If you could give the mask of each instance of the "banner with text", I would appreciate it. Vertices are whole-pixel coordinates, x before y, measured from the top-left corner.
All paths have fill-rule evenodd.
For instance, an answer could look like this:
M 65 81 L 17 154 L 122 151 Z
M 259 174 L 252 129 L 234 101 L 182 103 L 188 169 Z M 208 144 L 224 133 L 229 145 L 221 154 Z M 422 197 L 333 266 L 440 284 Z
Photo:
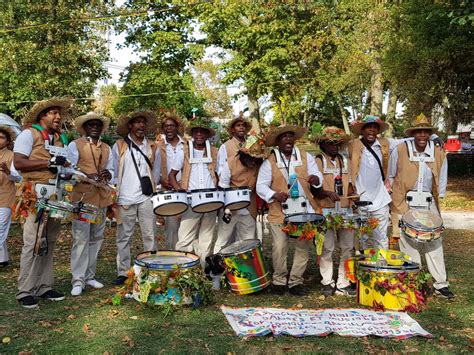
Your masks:
M 383 337 L 395 337 L 399 339 L 404 339 L 415 336 L 433 337 L 430 333 L 426 332 L 417 322 L 406 313 L 390 312 L 378 312 L 360 309 L 324 309 L 320 310 L 310 309 L 254 308 L 236 308 L 225 306 L 220 307 L 231 326 L 238 336 L 263 336 L 271 333 L 276 336 L 281 335 L 289 335 L 298 337 L 309 336 L 324 336 L 333 333 L 343 336 L 351 336 L 358 337 L 372 335 Z

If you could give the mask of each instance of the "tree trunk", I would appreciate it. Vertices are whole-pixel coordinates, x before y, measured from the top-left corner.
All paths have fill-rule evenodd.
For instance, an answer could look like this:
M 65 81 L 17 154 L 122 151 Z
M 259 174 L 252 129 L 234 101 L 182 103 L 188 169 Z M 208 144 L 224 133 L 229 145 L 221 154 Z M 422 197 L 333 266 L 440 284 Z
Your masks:
M 260 117 L 258 100 L 255 93 L 253 91 L 249 90 L 248 91 L 247 95 L 248 99 L 248 105 L 252 126 L 257 130 L 255 131 L 260 132 L 262 125 L 262 123 Z
M 387 110 L 386 121 L 389 125 L 389 129 L 385 132 L 385 136 L 388 137 L 393 137 L 393 124 L 396 118 L 396 107 L 398 100 L 398 96 L 394 91 L 393 89 L 389 91 L 388 108 Z
M 383 94 L 383 82 L 382 67 L 378 55 L 374 60 L 371 65 L 372 72 L 371 89 L 370 96 L 371 100 L 370 105 L 370 114 L 373 115 L 379 116 L 382 114 Z
M 346 134 L 350 134 L 350 130 L 347 118 L 346 111 L 344 108 L 343 104 L 340 102 L 338 103 L 341 114 L 343 125 L 344 129 Z

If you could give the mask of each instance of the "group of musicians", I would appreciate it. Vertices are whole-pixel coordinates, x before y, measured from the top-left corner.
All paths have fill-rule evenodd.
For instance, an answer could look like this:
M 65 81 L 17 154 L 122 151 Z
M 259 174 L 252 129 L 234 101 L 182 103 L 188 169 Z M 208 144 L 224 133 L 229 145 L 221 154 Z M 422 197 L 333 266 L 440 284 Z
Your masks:
M 311 246 L 311 241 L 289 239 L 282 230 L 286 203 L 295 196 L 305 200 L 305 213 L 329 213 L 349 211 L 352 196 L 371 203 L 359 208 L 380 222 L 372 235 L 361 235 L 361 247 L 389 248 L 387 232 L 390 215 L 400 218 L 409 208 L 405 200 L 406 194 L 422 185 L 422 190 L 433 195 L 433 203 L 426 207 L 439 214 L 438 199 L 444 196 L 447 180 L 447 162 L 443 150 L 434 144 L 437 138 L 427 118 L 420 114 L 406 133 L 409 138 L 397 140 L 378 137 L 388 126 L 377 116 L 368 116 L 351 124 L 354 140 L 338 127 L 326 127 L 315 140 L 322 152 L 315 158 L 294 143 L 305 134 L 305 128 L 287 125 L 269 128 L 263 135 L 256 135 L 249 121 L 241 115 L 229 122 L 228 129 L 232 137 L 217 149 L 210 144 L 210 138 L 216 134 L 209 120 L 201 117 L 190 120 L 186 127 L 174 112 L 164 112 L 159 119 L 155 113 L 146 111 L 136 112 L 120 117 L 117 123 L 117 133 L 121 136 L 112 149 L 99 138 L 108 129 L 110 120 L 102 115 L 90 113 L 75 118 L 75 127 L 81 136 L 69 144 L 61 132 L 62 121 L 73 103 L 66 99 L 53 98 L 35 104 L 24 118 L 25 129 L 16 137 L 8 127 L 0 127 L 0 267 L 8 264 L 6 242 L 15 192 L 15 184 L 21 175 L 22 192 L 26 184 L 47 183 L 63 169 L 74 167 L 94 181 L 116 184 L 116 203 L 112 200 L 111 190 L 85 181 L 79 182 L 73 189 L 73 199 L 96 207 L 102 217 L 97 224 L 79 220 L 73 220 L 71 262 L 72 284 L 71 296 L 80 296 L 86 287 L 103 288 L 103 284 L 95 279 L 97 259 L 104 235 L 107 208 L 113 208 L 117 222 L 117 275 L 114 285 L 124 284 L 131 264 L 130 248 L 137 219 L 140 227 L 144 250 L 156 250 L 156 217 L 153 212 L 151 199 L 159 186 L 163 190 L 187 190 L 238 187 L 246 186 L 252 191 L 250 207 L 233 212 L 232 219 L 226 223 L 221 222 L 224 212 L 197 213 L 189 209 L 181 215 L 164 218 L 167 249 L 196 252 L 204 269 L 206 257 L 216 253 L 229 242 L 256 238 L 257 195 L 268 204 L 268 220 L 272 236 L 271 248 L 273 268 L 272 293 L 281 295 L 288 291 L 292 295 L 301 296 L 306 294 L 303 283 Z M 38 306 L 38 298 L 54 301 L 64 300 L 65 295 L 53 289 L 53 263 L 54 245 L 61 226 L 60 220 L 52 220 L 43 225 L 38 211 L 30 205 L 23 226 L 23 246 L 21 255 L 17 299 L 21 306 L 32 309 Z M 344 274 L 343 262 L 354 254 L 354 230 L 327 230 L 320 262 L 323 295 L 355 296 L 355 290 Z M 447 281 L 441 240 L 421 245 L 401 234 L 400 249 L 420 263 L 420 250 L 423 246 L 429 272 L 433 275 L 436 294 L 448 299 L 454 298 Z M 47 228 L 48 247 L 45 254 L 35 254 L 40 228 Z M 337 277 L 333 272 L 333 254 L 337 243 L 341 250 Z M 289 271 L 287 266 L 288 248 L 293 241 L 295 245 L 293 263 Z M 52 154 L 51 146 L 67 147 L 67 157 Z M 347 147 L 348 154 L 342 154 L 342 147 Z M 219 221 L 215 239 L 216 217 Z M 192 138 L 184 139 L 184 131 Z

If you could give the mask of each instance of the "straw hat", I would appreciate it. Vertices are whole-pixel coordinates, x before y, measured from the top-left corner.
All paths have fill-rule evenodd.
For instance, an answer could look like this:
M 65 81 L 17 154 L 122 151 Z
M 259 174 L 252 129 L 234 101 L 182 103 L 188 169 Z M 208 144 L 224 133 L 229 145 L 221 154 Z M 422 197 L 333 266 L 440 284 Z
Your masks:
M 297 126 L 295 125 L 286 125 L 284 126 L 274 127 L 270 127 L 265 136 L 265 144 L 267 147 L 271 147 L 277 145 L 276 141 L 278 137 L 282 134 L 289 132 L 291 132 L 295 134 L 295 140 L 296 140 L 302 137 L 306 132 L 306 128 Z
M 135 118 L 140 117 L 144 117 L 146 120 L 146 125 L 145 134 L 147 135 L 156 133 L 158 126 L 158 119 L 155 113 L 151 111 L 136 111 L 119 117 L 117 124 L 117 130 L 116 128 L 118 134 L 123 137 L 127 136 L 129 132 L 128 123 Z
M 3 125 L 0 125 L 0 132 L 5 132 L 10 138 L 10 142 L 11 143 L 7 144 L 7 148 L 11 150 L 13 149 L 13 141 L 14 141 L 16 137 L 16 133 L 15 132 L 11 127 Z
M 83 126 L 86 122 L 93 120 L 100 120 L 103 124 L 102 130 L 101 133 L 102 134 L 108 130 L 110 123 L 110 119 L 99 114 L 93 112 L 89 112 L 89 113 L 80 116 L 75 119 L 74 122 L 75 127 L 81 135 L 82 136 L 86 134 L 84 129 Z
M 246 125 L 246 134 L 251 130 L 252 126 L 251 122 L 248 120 L 243 116 L 243 112 L 240 112 L 238 116 L 231 120 L 227 126 L 227 130 L 230 132 L 234 125 L 238 122 L 244 122 Z
M 267 158 L 269 153 L 267 148 L 265 145 L 265 141 L 262 135 L 258 135 L 255 131 L 251 131 L 247 137 L 245 142 L 242 147 L 239 148 L 239 152 L 246 154 L 254 158 L 263 159 Z
M 412 136 L 415 131 L 418 130 L 428 130 L 433 131 L 434 129 L 429 120 L 422 112 L 421 114 L 416 117 L 412 122 L 412 126 L 406 129 L 404 132 L 407 136 Z
M 74 100 L 70 98 L 64 98 L 54 97 L 47 100 L 43 100 L 35 103 L 32 108 L 28 111 L 23 120 L 23 125 L 33 124 L 38 122 L 38 115 L 45 110 L 52 107 L 60 107 L 64 111 L 70 108 Z M 64 116 L 60 117 L 64 120 Z
M 197 128 L 206 129 L 209 133 L 209 137 L 211 137 L 215 135 L 215 130 L 211 127 L 212 121 L 206 118 L 200 117 L 189 121 L 187 126 L 186 129 L 186 133 L 192 136 L 192 129 Z
M 183 135 L 184 131 L 184 126 L 183 122 L 176 112 L 174 111 L 163 110 L 160 114 L 159 119 L 159 134 L 163 133 L 163 126 L 166 120 L 173 120 L 176 124 L 178 128 L 178 133 L 179 135 Z
M 336 143 L 340 143 L 349 141 L 351 137 L 347 134 L 345 133 L 344 129 L 342 129 L 338 127 L 333 126 L 329 126 L 324 128 L 323 128 L 321 132 L 315 136 L 314 141 L 318 143 L 325 142 L 323 141 L 328 141 Z
M 383 121 L 380 117 L 371 115 L 367 115 L 363 119 L 354 121 L 351 125 L 351 131 L 355 134 L 353 135 L 359 136 L 364 126 L 371 123 L 375 123 L 379 125 L 379 133 L 381 133 L 387 129 L 388 129 L 389 125 Z

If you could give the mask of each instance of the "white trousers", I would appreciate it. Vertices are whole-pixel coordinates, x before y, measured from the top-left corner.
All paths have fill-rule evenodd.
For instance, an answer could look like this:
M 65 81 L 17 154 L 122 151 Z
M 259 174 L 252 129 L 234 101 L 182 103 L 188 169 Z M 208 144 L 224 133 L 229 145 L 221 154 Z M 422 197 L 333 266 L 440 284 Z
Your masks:
M 256 222 L 254 218 L 250 214 L 246 215 L 233 214 L 230 223 L 226 223 L 222 220 L 223 212 L 222 209 L 220 213 L 219 212 L 217 239 L 214 246 L 214 254 L 216 254 L 226 245 L 232 242 L 249 239 L 255 239 L 256 227 Z
M 175 248 L 180 251 L 190 252 L 194 252 L 200 257 L 201 265 L 204 269 L 205 265 L 205 258 L 212 254 L 212 246 L 213 238 L 216 222 L 217 213 L 216 211 L 208 213 L 194 213 L 190 207 L 182 216 L 182 217 L 178 233 L 178 241 Z M 197 238 L 197 245 L 195 245 L 195 241 Z
M 9 256 L 7 248 L 7 239 L 9 232 L 11 221 L 11 209 L 7 207 L 0 207 L 0 262 L 6 262 L 9 260 Z
M 102 216 L 102 221 L 97 224 L 92 224 L 87 222 L 76 220 L 72 221 L 72 232 L 73 240 L 71 252 L 71 262 L 72 284 L 74 286 L 78 286 L 85 287 L 86 282 L 95 278 L 98 254 L 103 243 L 106 220 L 105 216 L 106 208 L 101 208 L 100 212 Z
M 325 235 L 323 250 L 320 260 L 320 271 L 322 278 L 321 284 L 335 286 L 338 288 L 343 288 L 350 285 L 350 281 L 346 278 L 345 273 L 344 262 L 352 256 L 354 244 L 354 234 L 355 232 L 348 229 L 344 229 L 337 232 L 333 230 L 328 230 Z M 338 244 L 341 250 L 341 253 L 339 262 L 337 283 L 336 284 L 333 278 L 333 254 L 336 244 L 336 239 L 338 240 Z
M 379 225 L 373 232 L 370 236 L 365 234 L 360 236 L 360 244 L 363 249 L 371 248 L 382 249 L 388 249 L 389 245 L 387 233 L 389 222 L 390 217 L 389 208 L 389 204 L 379 209 L 371 212 L 369 212 L 369 217 L 376 217 L 379 221 Z M 364 215 L 365 213 L 365 208 L 359 208 Z
M 178 232 L 180 225 L 181 220 L 181 216 L 172 216 L 168 217 L 164 217 L 165 221 L 165 227 L 164 232 L 166 240 L 166 246 L 168 250 L 175 250 L 176 248 L 176 244 L 178 240 Z
M 118 225 L 117 232 L 117 238 L 116 242 L 117 246 L 117 270 L 118 276 L 126 276 L 131 264 L 130 248 L 136 224 L 137 218 L 140 226 L 144 251 L 149 251 L 156 250 L 156 242 L 154 230 L 156 218 L 153 212 L 151 199 L 149 198 L 141 203 L 124 207 L 125 206 L 120 206 L 120 212 L 122 223 Z

